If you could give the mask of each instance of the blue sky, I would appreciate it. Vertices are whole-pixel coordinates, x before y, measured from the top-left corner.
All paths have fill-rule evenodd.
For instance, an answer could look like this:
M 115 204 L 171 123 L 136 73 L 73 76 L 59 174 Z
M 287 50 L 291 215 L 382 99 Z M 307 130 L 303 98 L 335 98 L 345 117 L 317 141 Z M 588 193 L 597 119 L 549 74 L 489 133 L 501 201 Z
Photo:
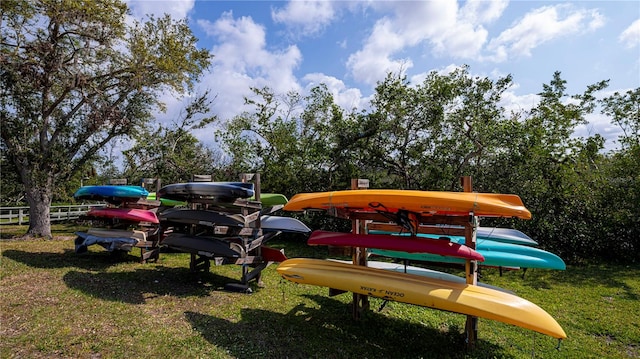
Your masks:
M 366 107 L 377 81 L 381 81 L 388 71 L 403 71 L 413 83 L 420 83 L 427 72 L 434 71 L 448 72 L 460 65 L 469 65 L 472 74 L 496 79 L 508 74 L 513 75 L 514 85 L 506 94 L 502 104 L 508 108 L 530 108 L 536 105 L 542 85 L 550 81 L 555 70 L 561 72 L 571 94 L 582 93 L 589 85 L 609 78 L 610 86 L 601 96 L 640 87 L 640 1 L 508 1 L 486 0 L 472 1 L 439 0 L 426 1 L 247 1 L 129 0 L 134 18 L 143 18 L 144 14 L 170 13 L 174 18 L 185 18 L 200 41 L 199 46 L 209 49 L 215 57 L 209 71 L 201 80 L 200 87 L 217 95 L 213 110 L 223 119 L 228 119 L 244 110 L 242 98 L 250 93 L 249 88 L 268 86 L 280 93 L 294 90 L 304 94 L 311 87 L 322 82 L 328 85 L 338 104 L 346 109 Z M 578 128 L 575 135 L 584 136 L 600 133 L 607 138 L 609 148 L 614 145 L 619 131 L 601 116 L 589 116 L 589 125 Z M 158 117 L 167 119 L 175 115 L 182 105 L 168 93 L 166 99 L 171 111 Z M 210 129 L 196 133 L 201 140 L 208 142 L 212 137 Z

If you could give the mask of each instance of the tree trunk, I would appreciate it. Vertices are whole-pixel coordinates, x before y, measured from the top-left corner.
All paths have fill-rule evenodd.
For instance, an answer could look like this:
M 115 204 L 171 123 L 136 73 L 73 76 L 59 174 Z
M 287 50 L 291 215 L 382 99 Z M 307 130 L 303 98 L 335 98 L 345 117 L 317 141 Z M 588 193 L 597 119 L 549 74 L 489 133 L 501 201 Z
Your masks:
M 32 183 L 30 183 L 30 188 L 26 188 L 26 199 L 29 206 L 29 228 L 26 234 L 27 237 L 44 237 L 50 239 L 52 238 L 51 232 L 50 213 L 50 209 L 52 198 L 52 187 L 50 183 L 52 181 L 46 181 L 47 185 L 39 188 Z

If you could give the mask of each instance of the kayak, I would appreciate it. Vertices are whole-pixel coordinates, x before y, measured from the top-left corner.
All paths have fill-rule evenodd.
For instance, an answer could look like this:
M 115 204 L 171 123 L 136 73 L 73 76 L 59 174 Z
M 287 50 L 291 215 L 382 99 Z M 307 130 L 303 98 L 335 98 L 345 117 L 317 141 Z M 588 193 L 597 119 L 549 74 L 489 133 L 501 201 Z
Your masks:
M 277 271 L 283 278 L 296 283 L 326 287 L 385 299 L 494 320 L 528 329 L 560 339 L 566 338 L 566 333 L 553 317 L 537 305 L 513 294 L 479 286 L 367 267 L 327 260 L 303 258 L 285 260 L 277 267 Z
M 465 260 L 474 260 L 483 261 L 484 259 L 481 254 L 463 244 L 453 243 L 448 240 L 442 240 L 423 237 L 403 236 L 384 234 L 359 234 L 335 232 L 316 230 L 311 235 L 308 240 L 308 245 L 323 245 L 374 248 L 407 252 L 412 253 L 431 253 L 443 256 L 451 256 Z
M 467 216 L 471 213 L 481 217 L 514 217 L 524 219 L 531 219 L 531 214 L 524 206 L 518 195 L 468 192 L 450 192 L 380 189 L 368 189 L 366 190 L 351 190 L 308 193 L 301 193 L 294 195 L 282 209 L 289 211 L 302 211 L 312 209 L 327 210 L 331 213 L 396 213 L 403 211 L 416 213 L 427 216 L 432 215 Z
M 239 198 L 249 198 L 255 195 L 253 183 L 235 182 L 189 182 L 183 183 L 171 184 L 161 188 L 156 194 L 162 198 L 166 198 L 181 201 L 198 202 L 216 200 L 227 201 Z
M 111 218 L 131 221 L 138 222 L 148 222 L 158 224 L 159 222 L 155 212 L 147 210 L 126 208 L 92 208 L 87 212 L 87 216 L 99 218 Z
M 95 186 L 84 186 L 79 188 L 74 194 L 74 199 L 85 200 L 102 200 L 110 203 L 117 204 L 124 202 L 134 202 L 142 198 L 146 198 L 149 194 L 147 190 L 139 186 L 127 186 L 105 185 L 99 185 Z

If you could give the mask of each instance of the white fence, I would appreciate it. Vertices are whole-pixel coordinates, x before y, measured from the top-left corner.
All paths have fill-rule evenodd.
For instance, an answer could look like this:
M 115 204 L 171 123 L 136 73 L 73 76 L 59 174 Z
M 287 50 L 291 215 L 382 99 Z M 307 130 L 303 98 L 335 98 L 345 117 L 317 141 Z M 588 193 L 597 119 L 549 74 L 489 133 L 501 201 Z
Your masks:
M 104 207 L 104 204 L 86 204 L 84 205 L 75 205 L 53 206 L 50 207 L 50 219 L 52 222 L 57 221 L 62 221 L 76 219 L 85 214 L 91 207 Z M 29 223 L 29 207 L 0 207 L 0 224 L 16 224 L 20 225 Z

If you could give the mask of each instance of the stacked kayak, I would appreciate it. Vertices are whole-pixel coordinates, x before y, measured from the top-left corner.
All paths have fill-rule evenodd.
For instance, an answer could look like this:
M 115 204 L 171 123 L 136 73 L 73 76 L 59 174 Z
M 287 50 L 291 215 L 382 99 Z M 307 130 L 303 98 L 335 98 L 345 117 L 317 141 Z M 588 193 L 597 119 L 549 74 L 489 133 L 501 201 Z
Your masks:
M 479 228 L 477 232 L 477 244 L 475 249 L 465 246 L 465 237 L 449 235 L 450 231 L 460 233 L 463 227 L 450 228 L 451 218 L 488 217 L 500 217 L 530 219 L 531 215 L 517 195 L 483 193 L 389 190 L 372 190 L 368 189 L 297 194 L 284 206 L 284 210 L 293 211 L 321 210 L 330 215 L 353 220 L 355 228 L 362 228 L 358 223 L 380 223 L 379 228 L 402 228 L 397 232 L 370 229 L 366 234 L 313 231 L 307 244 L 363 248 L 372 253 L 401 259 L 434 258 L 441 262 L 464 263 L 475 260 L 480 264 L 515 267 L 564 269 L 564 262 L 555 255 L 535 248 L 536 242 L 521 232 L 502 228 Z M 302 258 L 289 259 L 278 266 L 277 271 L 284 278 L 293 282 L 327 287 L 338 290 L 494 320 L 522 327 L 560 339 L 566 338 L 566 334 L 554 318 L 538 306 L 503 289 L 480 284 L 468 284 L 466 279 L 424 268 L 392 263 L 355 259 L 354 263 Z
M 287 259 L 282 252 L 266 246 L 267 242 L 279 234 L 286 232 L 307 234 L 311 231 L 305 224 L 294 218 L 271 215 L 287 203 L 287 198 L 282 194 L 263 193 L 257 198 L 253 183 L 237 182 L 188 182 L 168 185 L 158 190 L 156 195 L 162 200 L 182 201 L 186 204 L 180 207 L 164 208 L 158 215 L 165 234 L 160 245 L 179 251 L 192 254 L 192 269 L 209 269 L 211 259 L 217 264 L 237 264 L 243 266 L 242 284 L 255 277 L 270 262 L 280 262 Z M 253 275 L 246 271 L 247 266 L 255 267 Z
M 517 268 L 533 268 L 559 270 L 565 270 L 566 266 L 564 262 L 561 258 L 554 254 L 544 250 L 530 246 L 511 243 L 502 242 L 477 234 L 477 240 L 476 249 L 485 259 L 478 264 L 486 266 Z M 436 253 L 408 253 L 405 251 L 397 251 L 373 248 L 368 251 L 374 255 L 418 261 L 449 263 L 458 263 L 463 264 L 465 261 L 458 258 L 440 255 Z M 427 234 L 418 234 L 419 237 L 459 244 L 465 244 L 465 238 L 460 236 L 439 236 Z M 404 237 L 402 234 L 398 237 Z
M 95 186 L 84 186 L 79 188 L 74 194 L 74 198 L 77 200 L 90 200 L 105 201 L 114 204 L 120 204 L 126 202 L 134 202 L 147 197 L 149 193 L 147 190 L 139 186 L 127 186 L 105 185 L 99 185 Z
M 157 233 L 159 221 L 155 211 L 160 202 L 148 200 L 148 190 L 138 186 L 131 186 L 99 185 L 97 186 L 84 186 L 75 191 L 74 198 L 81 200 L 89 200 L 106 202 L 104 207 L 93 207 L 86 213 L 85 218 L 90 220 L 94 224 L 100 224 L 106 228 L 90 228 L 85 232 L 76 232 L 75 249 L 77 254 L 87 252 L 89 246 L 96 244 L 101 246 L 110 252 L 121 251 L 130 251 L 133 247 L 142 245 L 147 246 L 147 233 Z M 151 245 L 156 242 L 150 241 Z

